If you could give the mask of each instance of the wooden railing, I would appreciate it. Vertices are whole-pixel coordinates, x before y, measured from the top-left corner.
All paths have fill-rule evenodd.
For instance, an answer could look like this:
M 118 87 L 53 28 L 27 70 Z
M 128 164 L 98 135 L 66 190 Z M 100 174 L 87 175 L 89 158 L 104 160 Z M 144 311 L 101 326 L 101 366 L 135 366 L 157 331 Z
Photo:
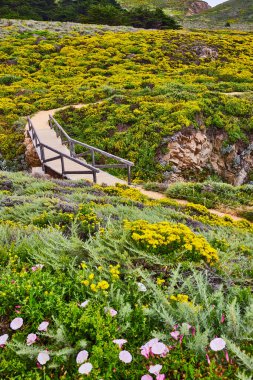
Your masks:
M 92 167 L 97 168 L 126 168 L 128 176 L 128 184 L 131 185 L 131 167 L 134 166 L 134 163 L 109 153 L 102 150 L 79 141 L 71 138 L 62 127 L 56 120 L 56 119 L 49 115 L 49 124 L 51 129 L 55 129 L 54 130 L 59 138 L 60 136 L 62 144 L 66 144 L 70 151 L 71 157 L 76 158 L 88 155 L 87 153 L 91 155 L 91 161 Z M 95 153 L 99 154 L 105 157 L 110 158 L 120 163 L 115 164 L 96 164 L 96 160 Z M 88 151 L 80 154 L 76 154 L 75 148 L 77 145 L 81 146 Z
M 92 174 L 94 183 L 97 183 L 97 178 L 96 176 L 99 171 L 100 170 L 91 165 L 72 156 L 70 156 L 51 147 L 41 142 L 36 132 L 30 117 L 28 117 L 28 129 L 29 135 L 33 142 L 34 146 L 36 149 L 42 164 L 44 170 L 48 163 L 56 160 L 60 160 L 61 166 L 61 174 L 64 178 L 69 174 Z M 70 171 L 65 169 L 65 159 L 76 163 L 81 166 L 87 170 Z M 55 153 L 56 155 L 50 158 L 46 158 L 45 150 L 50 151 Z

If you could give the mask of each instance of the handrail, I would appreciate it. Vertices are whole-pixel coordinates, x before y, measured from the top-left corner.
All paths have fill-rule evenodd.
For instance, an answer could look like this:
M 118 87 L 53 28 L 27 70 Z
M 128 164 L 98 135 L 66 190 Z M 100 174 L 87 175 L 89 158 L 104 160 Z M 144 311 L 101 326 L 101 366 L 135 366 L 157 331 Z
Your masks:
M 102 150 L 93 146 L 84 143 L 74 139 L 69 136 L 63 128 L 52 115 L 49 115 L 49 122 L 50 128 L 56 130 L 57 138 L 59 135 L 63 144 L 64 142 L 64 137 L 66 138 L 68 143 L 71 157 L 75 157 L 79 156 L 75 153 L 75 145 L 79 145 L 89 150 L 91 154 L 92 164 L 93 167 L 104 168 L 127 168 L 128 174 L 128 184 L 131 185 L 131 167 L 134 166 L 134 163 L 130 161 Z M 95 152 L 100 154 L 104 156 L 115 160 L 121 163 L 119 164 L 111 164 L 97 165 L 95 161 Z M 83 154 L 78 155 L 80 156 Z
M 96 168 L 76 158 L 70 156 L 64 153 L 41 142 L 38 136 L 31 120 L 30 117 L 27 117 L 28 123 L 28 131 L 31 138 L 35 147 L 40 149 L 40 158 L 43 167 L 47 166 L 46 163 L 49 162 L 60 159 L 61 161 L 61 166 L 62 176 L 66 175 L 67 174 L 91 174 L 93 175 L 93 179 L 95 183 L 97 182 L 96 175 L 96 174 L 100 172 L 99 169 Z M 63 158 L 67 159 L 76 163 L 84 167 L 90 171 L 80 171 L 82 170 L 74 171 L 67 171 L 66 172 Z M 44 149 L 50 150 L 51 151 L 57 154 L 57 156 L 47 159 L 45 157 L 45 153 Z
M 107 152 L 93 146 L 91 146 L 82 142 L 81 142 L 70 137 L 67 133 L 63 128 L 52 115 L 49 115 L 49 120 L 53 121 L 57 127 L 67 139 L 69 141 L 95 151 L 108 157 L 113 158 L 119 161 L 134 167 L 134 163 L 128 160 L 124 159 L 120 157 Z M 53 128 L 51 125 L 49 126 L 52 128 Z

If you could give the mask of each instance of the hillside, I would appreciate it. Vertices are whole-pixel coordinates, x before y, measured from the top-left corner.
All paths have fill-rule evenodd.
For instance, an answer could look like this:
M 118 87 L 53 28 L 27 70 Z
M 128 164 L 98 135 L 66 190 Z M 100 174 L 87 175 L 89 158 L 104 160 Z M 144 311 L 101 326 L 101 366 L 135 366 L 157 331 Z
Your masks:
M 118 0 L 118 3 L 123 7 L 127 9 L 140 6 L 151 7 L 159 7 L 165 9 L 168 14 L 179 16 L 182 16 L 200 13 L 210 8 L 210 7 L 206 1 L 186 0 L 147 0 Z
M 238 28 L 241 29 L 248 27 L 248 29 L 253 30 L 253 4 L 251 0 L 229 0 L 217 6 L 198 16 L 199 17 L 193 16 L 190 21 L 187 19 L 185 25 L 196 27 L 206 27 L 213 29 L 213 28 L 229 26 L 234 29 Z
M 0 51 L 1 84 L 0 113 L 1 131 L 0 138 L 2 159 L 1 168 L 21 168 L 24 162 L 24 116 L 43 110 L 79 103 L 91 103 L 89 107 L 75 111 L 70 108 L 57 116 L 71 136 L 135 162 L 134 178 L 164 181 L 183 177 L 203 179 L 210 175 L 216 174 L 230 182 L 238 184 L 252 180 L 251 139 L 253 78 L 250 70 L 252 55 L 252 35 L 236 33 L 209 33 L 142 31 L 134 33 L 106 33 L 101 35 L 65 36 L 42 31 L 29 30 L 11 34 L 2 40 Z M 183 132 L 183 136 L 177 134 L 178 142 L 187 141 L 185 153 L 175 148 L 174 134 Z M 193 135 L 194 141 L 189 140 L 187 133 Z
M 252 368 L 250 353 L 252 349 L 251 321 L 252 313 L 252 277 L 253 225 L 246 221 L 235 222 L 231 218 L 213 216 L 205 207 L 195 204 L 180 205 L 169 198 L 158 201 L 150 200 L 135 190 L 123 186 L 113 187 L 92 186 L 84 181 L 74 182 L 56 179 L 36 178 L 20 173 L 0 172 L 0 297 L 0 342 L 1 356 L 0 369 L 1 377 L 7 380 L 24 378 L 28 380 L 53 378 L 78 380 L 86 374 L 92 380 L 147 379 L 181 379 L 194 380 L 203 378 L 213 380 L 249 379 Z M 252 192 L 251 186 L 229 190 L 225 185 L 221 197 L 226 193 L 226 201 L 233 200 L 233 190 L 241 194 L 237 201 L 244 203 Z

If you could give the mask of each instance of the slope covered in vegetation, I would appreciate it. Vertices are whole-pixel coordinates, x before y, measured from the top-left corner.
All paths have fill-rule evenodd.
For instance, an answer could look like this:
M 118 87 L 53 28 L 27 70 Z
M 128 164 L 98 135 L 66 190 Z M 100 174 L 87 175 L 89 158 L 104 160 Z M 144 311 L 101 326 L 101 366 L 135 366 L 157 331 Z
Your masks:
M 23 139 L 24 117 L 39 110 L 55 108 L 70 104 L 102 102 L 77 111 L 67 110 L 57 116 L 72 136 L 134 161 L 136 165 L 134 175 L 139 178 L 163 179 L 163 173 L 171 168 L 159 162 L 159 155 L 166 152 L 168 138 L 177 131 L 190 126 L 200 130 L 204 127 L 220 129 L 227 133 L 225 147 L 236 141 L 247 142 L 252 128 L 252 95 L 253 81 L 251 68 L 252 58 L 252 35 L 236 33 L 202 33 L 162 31 L 142 31 L 135 33 L 110 33 L 94 36 L 60 36 L 46 32 L 26 32 L 8 36 L 2 42 L 0 50 L 1 85 L 0 102 L 0 134 L 1 152 L 3 156 L 2 167 L 13 167 L 13 159 L 19 155 L 23 157 Z M 225 95 L 234 91 L 246 94 L 240 97 Z
M 122 8 L 115 0 L 84 0 L 80 1 L 62 0 L 55 1 L 51 0 L 42 0 L 38 1 L 28 0 L 19 3 L 9 0 L 0 2 L 0 15 L 2 18 L 13 19 L 37 20 L 73 22 L 84 23 L 114 25 L 129 25 L 151 29 L 178 29 L 179 25 L 172 17 L 165 14 L 161 8 L 150 9 L 149 7 L 139 7 L 127 10 Z
M 253 4 L 251 0 L 228 0 L 221 4 L 220 4 L 204 13 L 200 15 L 193 16 L 191 20 L 186 20 L 186 24 L 197 27 L 213 28 L 226 27 L 236 28 L 238 29 L 248 27 L 249 30 L 253 31 Z
M 125 187 L 109 187 L 93 186 L 83 181 L 73 183 L 69 181 L 37 179 L 20 173 L 2 173 L 0 175 L 0 269 L 0 347 L 1 353 L 0 372 L 3 379 L 82 379 L 89 373 L 89 379 L 117 380 L 122 379 L 204 379 L 208 380 L 229 379 L 249 379 L 252 366 L 250 355 L 252 351 L 252 297 L 250 289 L 252 280 L 253 225 L 246 221 L 236 222 L 227 217 L 221 218 L 211 215 L 205 207 L 195 204 L 179 205 L 171 199 L 151 201 L 136 190 Z

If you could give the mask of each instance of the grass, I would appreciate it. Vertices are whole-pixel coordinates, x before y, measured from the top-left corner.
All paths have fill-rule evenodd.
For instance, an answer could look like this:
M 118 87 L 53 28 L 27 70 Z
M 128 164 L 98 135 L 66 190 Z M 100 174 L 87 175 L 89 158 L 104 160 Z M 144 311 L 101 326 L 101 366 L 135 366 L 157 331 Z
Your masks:
M 8 334 L 8 342 L 1 347 L 0 373 L 4 379 L 45 379 L 54 377 L 61 379 L 80 379 L 76 357 L 79 351 L 87 350 L 89 354 L 88 361 L 93 367 L 88 378 L 118 379 L 122 378 L 137 379 L 148 373 L 151 364 L 162 364 L 161 374 L 171 379 L 235 379 L 239 376 L 249 376 L 252 369 L 251 350 L 251 314 L 252 296 L 250 290 L 252 280 L 253 226 L 248 222 L 235 222 L 229 219 L 211 216 L 206 208 L 197 204 L 179 205 L 171 199 L 152 201 L 137 191 L 124 186 L 110 187 L 92 186 L 84 181 L 74 182 L 69 181 L 40 179 L 21 173 L 2 172 L 0 176 L 0 277 L 0 320 L 1 334 Z M 171 350 L 164 358 L 157 355 L 147 358 L 141 355 L 140 347 L 152 338 L 157 338 Z M 123 348 L 131 353 L 132 360 L 128 365 L 119 359 L 120 348 L 112 340 L 121 338 L 127 339 Z M 209 347 L 211 340 L 218 336 L 225 340 L 227 349 L 215 353 Z M 199 256 L 203 247 L 210 249 L 218 255 L 218 260 L 209 265 L 205 256 Z M 23 326 L 15 331 L 10 329 L 9 324 L 16 317 L 23 318 Z M 51 359 L 44 365 L 38 364 L 38 354 L 46 350 Z M 31 345 L 27 345 L 26 340 L 29 333 L 36 333 L 37 340 Z M 49 322 L 47 331 L 39 332 L 38 327 L 43 320 Z M 166 234 L 172 228 L 178 243 L 169 242 L 170 236 Z M 106 307 L 118 311 L 115 316 L 108 315 Z M 182 336 L 179 341 L 172 337 L 174 331 Z M 191 238 L 192 246 L 187 246 L 186 240 Z M 145 291 L 140 291 L 138 283 L 142 283 Z M 89 301 L 85 307 L 80 306 L 85 300 Z M 211 360 L 209 366 L 206 356 Z M 138 239 L 145 232 L 144 238 Z
M 183 199 L 196 203 L 197 202 L 209 208 L 214 208 L 222 210 L 229 210 L 235 213 L 239 216 L 245 217 L 251 221 L 252 221 L 253 203 L 253 185 L 234 186 L 224 183 L 220 183 L 208 181 L 203 183 L 177 183 L 170 186 L 166 191 L 166 193 L 169 197 Z

